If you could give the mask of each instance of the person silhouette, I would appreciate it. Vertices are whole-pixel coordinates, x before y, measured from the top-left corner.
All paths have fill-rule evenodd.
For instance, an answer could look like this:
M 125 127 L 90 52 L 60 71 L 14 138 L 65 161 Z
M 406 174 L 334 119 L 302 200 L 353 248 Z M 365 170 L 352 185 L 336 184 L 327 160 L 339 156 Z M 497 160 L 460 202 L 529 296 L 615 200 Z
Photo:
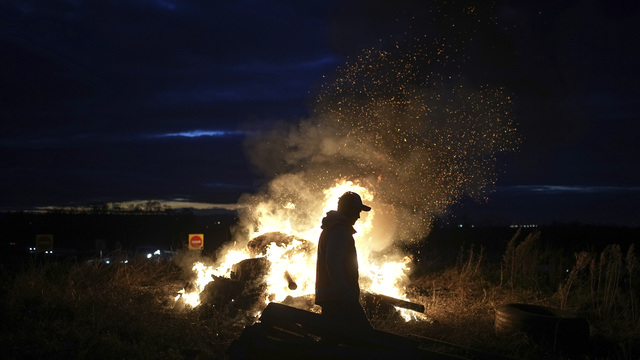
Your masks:
M 360 293 L 357 253 L 353 236 L 356 232 L 353 226 L 360 217 L 360 211 L 371 211 L 370 207 L 363 204 L 360 195 L 354 192 L 348 191 L 339 198 L 337 210 L 329 211 L 322 221 L 322 232 L 319 239 L 317 253 L 315 296 L 315 303 L 322 308 L 321 315 L 325 318 L 338 323 L 345 323 L 363 329 L 373 329 L 359 301 Z

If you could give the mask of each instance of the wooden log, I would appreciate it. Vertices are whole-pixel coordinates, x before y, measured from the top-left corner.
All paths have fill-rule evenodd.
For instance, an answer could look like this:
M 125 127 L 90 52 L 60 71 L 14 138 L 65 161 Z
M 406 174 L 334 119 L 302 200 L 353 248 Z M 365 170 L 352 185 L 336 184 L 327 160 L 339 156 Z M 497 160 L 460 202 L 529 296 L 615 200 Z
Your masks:
M 415 311 L 417 312 L 424 313 L 425 309 L 424 305 L 404 300 L 399 299 L 384 295 L 371 293 L 367 293 L 375 299 L 394 306 Z
M 296 290 L 297 288 L 297 284 L 288 271 L 285 271 L 284 276 L 285 279 L 288 283 L 288 288 L 291 290 Z

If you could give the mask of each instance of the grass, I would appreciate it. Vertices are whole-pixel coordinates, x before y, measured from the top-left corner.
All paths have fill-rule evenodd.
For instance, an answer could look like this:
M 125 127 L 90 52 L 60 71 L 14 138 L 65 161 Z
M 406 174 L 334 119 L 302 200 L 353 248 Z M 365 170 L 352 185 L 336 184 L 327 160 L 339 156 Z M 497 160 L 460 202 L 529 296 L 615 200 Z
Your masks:
M 591 326 L 591 342 L 580 357 L 586 359 L 637 359 L 640 355 L 640 325 L 638 321 L 640 264 L 633 244 L 626 249 L 616 244 L 607 245 L 602 251 L 582 251 L 565 256 L 560 249 L 541 244 L 539 231 L 525 235 L 518 232 L 507 242 L 500 264 L 483 261 L 482 251 L 461 249 L 456 265 L 447 267 L 440 271 L 424 274 L 412 282 L 415 301 L 427 304 L 427 313 L 431 321 L 431 325 L 414 324 L 400 325 L 396 328 L 391 324 L 376 324 L 392 332 L 401 333 L 413 332 L 419 335 L 455 343 L 461 345 L 524 359 L 559 358 L 564 357 L 545 346 L 538 345 L 531 339 L 519 335 L 500 337 L 493 332 L 495 310 L 498 306 L 509 303 L 530 303 L 569 310 L 587 319 Z
M 199 312 L 175 308 L 174 296 L 184 285 L 179 268 L 169 263 L 140 262 L 116 265 L 65 263 L 48 262 L 28 265 L 12 277 L 4 273 L 2 293 L 2 346 L 5 358 L 90 359 L 183 359 L 195 350 L 205 357 L 213 357 L 223 353 L 228 343 L 240 333 L 240 327 L 199 316 Z
M 406 323 L 396 317 L 372 313 L 370 319 L 377 329 L 403 335 L 410 334 L 523 359 L 560 358 L 564 357 L 522 335 L 498 336 L 493 332 L 495 309 L 503 304 L 516 302 L 545 305 L 573 311 L 586 318 L 591 325 L 591 343 L 581 358 L 588 359 L 637 359 L 640 355 L 640 265 L 634 245 L 625 248 L 613 243 L 600 251 L 585 250 L 570 254 L 542 243 L 539 232 L 525 234 L 518 232 L 505 242 L 502 254 L 493 262 L 483 246 L 462 246 L 451 264 L 427 271 L 416 271 L 407 289 L 411 300 L 425 305 L 428 320 Z M 127 264 L 112 264 L 61 262 L 26 262 L 19 271 L 0 270 L 0 342 L 4 358 L 53 359 L 61 358 L 92 359 L 222 359 L 229 344 L 240 335 L 248 320 L 231 314 L 227 307 L 186 309 L 174 301 L 175 294 L 186 284 L 186 274 L 173 263 L 135 261 Z M 434 349 L 447 348 L 446 344 L 435 341 L 430 344 Z

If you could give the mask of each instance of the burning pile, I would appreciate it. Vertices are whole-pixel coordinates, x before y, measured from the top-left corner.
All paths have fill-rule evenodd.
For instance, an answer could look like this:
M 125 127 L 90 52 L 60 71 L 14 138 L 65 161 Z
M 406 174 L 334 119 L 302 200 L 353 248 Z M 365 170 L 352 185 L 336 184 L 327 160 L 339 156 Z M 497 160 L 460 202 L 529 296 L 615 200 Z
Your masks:
M 399 45 L 388 51 L 369 50 L 337 71 L 335 80 L 325 84 L 321 90 L 310 118 L 295 124 L 281 124 L 268 133 L 260 132 L 248 138 L 247 148 L 252 162 L 271 181 L 263 193 L 245 196 L 238 201 L 245 209 L 241 216 L 240 231 L 236 233 L 234 245 L 224 250 L 215 265 L 195 264 L 193 268 L 198 275 L 192 289 L 186 289 L 180 298 L 192 306 L 198 306 L 204 287 L 224 286 L 246 295 L 263 307 L 269 301 L 280 302 L 308 297 L 314 293 L 316 244 L 319 237 L 321 220 L 327 211 L 335 209 L 338 197 L 348 190 L 357 192 L 373 209 L 355 224 L 361 290 L 404 300 L 409 258 L 392 250 L 397 242 L 423 241 L 436 216 L 446 213 L 449 207 L 465 197 L 485 199 L 497 179 L 499 154 L 515 150 L 520 140 L 511 117 L 511 98 L 503 88 L 468 82 L 462 74 L 467 56 L 459 46 L 465 42 L 451 42 L 443 38 L 430 43 L 419 42 L 414 46 Z
M 315 214 L 315 227 L 300 230 L 299 224 L 294 225 L 291 218 L 283 217 L 287 210 L 295 210 L 296 204 L 289 202 L 282 204 L 280 209 L 264 212 L 258 220 L 256 231 L 249 235 L 250 240 L 243 245 L 224 250 L 219 261 L 212 266 L 198 261 L 192 268 L 197 275 L 191 286 L 181 291 L 176 300 L 180 299 L 190 306 L 195 307 L 202 303 L 219 306 L 233 302 L 237 308 L 258 314 L 270 301 L 283 302 L 313 311 L 313 296 L 315 288 L 316 248 L 321 229 L 319 225 L 325 213 L 335 208 L 339 196 L 348 190 L 360 193 L 365 201 L 375 204 L 373 194 L 363 187 L 348 181 L 341 181 L 332 188 L 325 191 L 321 206 Z M 377 253 L 372 247 L 372 226 L 376 215 L 374 207 L 355 227 L 358 232 L 355 236 L 359 257 L 362 290 L 366 293 L 382 294 L 394 299 L 407 300 L 404 287 L 406 283 L 409 258 Z M 403 317 L 407 320 L 418 315 L 402 309 Z M 264 204 L 255 208 L 260 212 L 272 205 Z

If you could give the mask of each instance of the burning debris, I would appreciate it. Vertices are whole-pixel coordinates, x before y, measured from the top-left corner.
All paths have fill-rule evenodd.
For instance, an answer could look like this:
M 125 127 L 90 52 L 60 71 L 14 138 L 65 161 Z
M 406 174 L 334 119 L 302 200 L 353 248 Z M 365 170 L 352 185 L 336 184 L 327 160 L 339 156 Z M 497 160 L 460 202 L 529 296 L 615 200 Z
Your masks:
M 192 267 L 197 276 L 181 293 L 175 300 L 181 300 L 192 307 L 200 305 L 213 307 L 232 306 L 236 311 L 253 312 L 257 315 L 269 302 L 278 302 L 306 310 L 319 311 L 314 302 L 316 244 L 298 235 L 292 235 L 278 231 L 270 231 L 272 226 L 286 222 L 282 220 L 270 222 L 264 220 L 260 223 L 267 231 L 257 231 L 255 236 L 249 240 L 243 248 L 224 252 L 219 264 L 207 266 L 199 262 Z M 392 261 L 384 256 L 375 256 L 366 242 L 362 242 L 361 269 L 365 279 L 362 300 L 368 306 L 368 310 L 378 312 L 395 313 L 397 308 L 403 308 L 403 316 L 406 320 L 417 317 L 418 313 L 408 315 L 412 312 L 423 312 L 425 307 L 410 302 L 402 292 L 402 284 L 406 277 L 406 259 L 399 261 Z M 344 182 L 325 192 L 325 210 L 336 205 L 335 195 L 343 192 L 345 188 L 357 188 L 369 198 L 373 198 L 366 190 L 350 182 Z M 371 211 L 363 223 L 365 229 L 359 229 L 360 235 L 370 233 L 371 221 L 375 212 Z M 309 235 L 309 229 L 299 233 L 317 239 L 319 235 Z
M 290 234 L 276 230 L 284 224 L 291 224 L 290 219 L 262 217 L 258 222 L 260 226 L 245 246 L 223 251 L 217 263 L 210 266 L 197 262 L 193 267 L 195 277 L 175 299 L 191 307 L 229 308 L 233 314 L 258 315 L 270 302 L 277 302 L 305 310 L 318 312 L 319 308 L 314 304 L 316 255 L 316 243 L 305 238 L 318 239 L 321 219 L 324 213 L 337 205 L 337 197 L 347 189 L 357 190 L 370 202 L 374 196 L 364 188 L 351 182 L 344 181 L 325 191 L 321 201 L 316 206 L 323 210 L 317 213 L 318 218 L 313 229 L 302 228 L 297 233 L 289 228 Z M 407 278 L 407 257 L 394 257 L 380 254 L 372 249 L 371 232 L 375 211 L 371 210 L 359 224 L 358 233 L 354 237 L 357 243 L 363 292 L 361 300 L 370 314 L 384 314 L 385 318 L 396 316 L 405 320 L 417 319 L 424 310 L 424 306 L 410 302 L 403 291 Z
M 247 247 L 251 256 L 266 256 L 269 246 L 276 246 L 282 248 L 288 248 L 288 253 L 282 254 L 285 256 L 289 256 L 293 252 L 303 251 L 306 252 L 311 252 L 315 251 L 315 246 L 312 242 L 299 238 L 295 236 L 276 231 L 263 234 L 254 238 L 248 242 Z M 292 249 L 291 246 L 296 242 L 295 246 Z
M 280 273 L 273 269 L 279 268 L 266 256 L 270 253 L 271 246 L 283 249 L 279 252 L 286 257 L 294 256 L 299 253 L 310 254 L 315 254 L 315 246 L 312 242 L 278 232 L 269 232 L 256 237 L 247 243 L 247 251 L 251 257 L 232 264 L 228 277 L 216 275 L 203 270 L 201 274 L 208 274 L 211 278 L 199 293 L 196 284 L 203 281 L 196 279 L 188 283 L 176 300 L 182 299 L 186 302 L 189 297 L 188 293 L 197 293 L 198 301 L 190 306 L 198 306 L 221 307 L 231 305 L 236 311 L 248 311 L 252 310 L 261 311 L 269 302 L 276 301 L 276 294 L 270 292 L 270 287 L 281 288 L 286 287 L 289 291 L 285 298 L 279 301 L 283 304 L 306 310 L 319 311 L 314 303 L 314 297 L 313 293 L 297 294 L 298 285 L 295 276 L 287 270 Z M 363 292 L 362 299 L 369 313 L 385 313 L 386 317 L 395 312 L 396 307 L 424 313 L 424 306 L 412 302 L 370 292 Z M 269 280 L 277 279 L 280 274 L 280 284 L 270 284 Z
M 434 218 L 465 197 L 484 199 L 497 179 L 499 154 L 515 150 L 519 140 L 511 114 L 511 99 L 504 89 L 487 86 L 470 87 L 460 72 L 465 58 L 459 50 L 442 39 L 431 44 L 419 43 L 415 47 L 398 46 L 392 51 L 368 50 L 338 70 L 335 81 L 325 84 L 319 94 L 311 118 L 290 126 L 284 125 L 267 133 L 262 132 L 248 139 L 249 156 L 257 169 L 271 179 L 262 193 L 244 195 L 238 203 L 244 208 L 235 241 L 241 246 L 227 251 L 214 265 L 195 264 L 193 269 L 197 276 L 193 291 L 185 291 L 178 297 L 194 307 L 210 299 L 229 299 L 217 292 L 230 291 L 234 304 L 257 303 L 263 309 L 270 302 L 288 302 L 309 309 L 309 296 L 314 295 L 316 247 L 322 217 L 336 206 L 338 197 L 346 191 L 355 191 L 373 208 L 354 226 L 361 287 L 366 302 L 380 307 L 407 308 L 399 312 L 405 320 L 413 319 L 422 308 L 408 300 L 405 289 L 410 259 L 396 250 L 398 242 L 423 241 Z M 209 294 L 199 296 L 206 286 Z M 251 301 L 244 303 L 245 294 Z M 222 284 L 206 285 L 213 281 Z

